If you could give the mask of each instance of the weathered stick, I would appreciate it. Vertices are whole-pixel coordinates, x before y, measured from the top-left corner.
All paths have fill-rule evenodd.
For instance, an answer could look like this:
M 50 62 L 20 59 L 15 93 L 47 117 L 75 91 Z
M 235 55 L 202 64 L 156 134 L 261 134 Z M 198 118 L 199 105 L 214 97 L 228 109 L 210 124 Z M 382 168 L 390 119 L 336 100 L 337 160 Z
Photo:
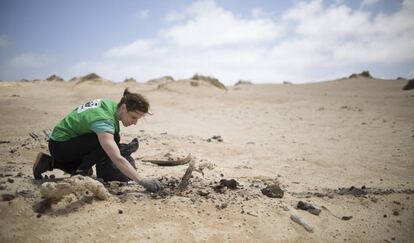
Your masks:
M 193 171 L 195 167 L 194 166 L 194 161 L 191 161 L 187 169 L 180 182 L 178 186 L 178 192 L 181 192 L 187 189 L 187 186 L 188 188 L 190 177 L 191 179 L 192 171 Z
M 159 166 L 172 166 L 181 165 L 189 163 L 192 159 L 191 154 L 188 154 L 185 158 L 177 160 L 150 160 L 146 159 L 141 161 L 146 162 L 147 162 L 151 163 L 156 164 Z

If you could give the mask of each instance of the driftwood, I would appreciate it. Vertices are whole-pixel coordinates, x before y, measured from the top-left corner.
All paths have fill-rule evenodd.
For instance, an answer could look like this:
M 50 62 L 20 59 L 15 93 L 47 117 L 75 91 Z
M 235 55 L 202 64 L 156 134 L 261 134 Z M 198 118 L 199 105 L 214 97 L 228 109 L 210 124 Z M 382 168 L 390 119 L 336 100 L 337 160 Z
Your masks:
M 193 160 L 192 159 L 191 154 L 188 154 L 185 158 L 177 160 L 156 160 L 144 159 L 141 161 L 146 162 L 147 162 L 155 164 L 159 166 L 170 166 L 183 165 L 188 163 Z
M 178 192 L 182 192 L 182 191 L 186 190 L 189 184 L 189 181 L 191 177 L 193 171 L 195 167 L 194 166 L 194 161 L 191 161 L 187 169 L 180 182 L 178 186 Z

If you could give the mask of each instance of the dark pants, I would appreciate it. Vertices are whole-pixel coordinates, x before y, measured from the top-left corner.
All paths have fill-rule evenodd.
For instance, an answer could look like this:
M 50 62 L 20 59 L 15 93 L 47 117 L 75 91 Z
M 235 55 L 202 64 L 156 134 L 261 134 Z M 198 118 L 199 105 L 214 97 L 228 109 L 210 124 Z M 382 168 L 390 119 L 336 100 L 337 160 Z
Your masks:
M 73 175 L 77 170 L 86 172 L 95 164 L 109 159 L 107 155 L 103 149 L 100 144 L 96 133 L 90 133 L 73 138 L 67 141 L 60 142 L 49 139 L 49 150 L 51 154 L 54 159 L 54 165 L 53 167 L 64 171 Z M 117 132 L 114 136 L 115 141 L 119 147 L 120 137 Z

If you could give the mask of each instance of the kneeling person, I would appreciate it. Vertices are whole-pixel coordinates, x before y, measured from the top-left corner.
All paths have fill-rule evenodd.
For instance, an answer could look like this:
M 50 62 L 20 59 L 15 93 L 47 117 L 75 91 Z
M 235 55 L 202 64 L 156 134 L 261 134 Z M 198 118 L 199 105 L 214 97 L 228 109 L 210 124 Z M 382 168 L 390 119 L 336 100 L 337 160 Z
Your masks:
M 119 132 L 119 120 L 125 127 L 136 124 L 138 120 L 148 114 L 149 104 L 147 100 L 141 95 L 136 93 L 132 93 L 125 89 L 123 96 L 119 103 L 106 99 L 99 99 L 87 102 L 76 108 L 60 121 L 54 128 L 50 136 L 49 143 L 49 149 L 51 156 L 43 153 L 39 153 L 33 167 L 33 172 L 35 179 L 42 179 L 42 173 L 55 169 L 60 169 L 73 175 L 76 174 L 90 175 L 92 171 L 92 166 L 109 160 L 127 177 L 141 185 L 147 190 L 151 192 L 155 192 L 162 189 L 162 185 L 157 179 L 146 179 L 141 177 L 130 163 L 121 153 L 119 146 L 120 139 Z

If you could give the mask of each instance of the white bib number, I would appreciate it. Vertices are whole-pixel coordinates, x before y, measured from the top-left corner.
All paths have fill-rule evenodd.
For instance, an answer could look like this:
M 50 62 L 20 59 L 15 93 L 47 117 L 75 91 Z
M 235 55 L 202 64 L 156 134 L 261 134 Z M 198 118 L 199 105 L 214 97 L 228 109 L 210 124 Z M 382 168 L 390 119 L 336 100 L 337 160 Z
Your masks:
M 82 105 L 78 107 L 77 112 L 78 113 L 80 113 L 84 111 L 89 109 L 94 108 L 100 107 L 101 103 L 101 99 L 99 99 L 95 100 L 89 101 Z

